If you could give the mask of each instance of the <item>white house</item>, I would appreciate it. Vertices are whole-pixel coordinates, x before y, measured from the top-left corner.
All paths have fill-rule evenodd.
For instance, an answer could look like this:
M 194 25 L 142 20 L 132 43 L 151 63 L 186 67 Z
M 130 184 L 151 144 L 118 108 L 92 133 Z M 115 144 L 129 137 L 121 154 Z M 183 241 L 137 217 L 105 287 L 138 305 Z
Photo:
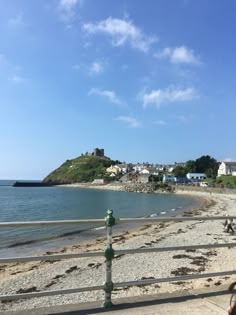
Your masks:
M 140 173 L 141 174 L 150 174 L 150 171 L 147 169 L 145 168 L 141 170 Z
M 177 180 L 176 176 L 172 175 L 168 175 L 164 174 L 163 177 L 163 183 L 172 182 L 172 183 L 177 182 Z
M 122 173 L 125 174 L 128 172 L 129 168 L 130 167 L 126 164 L 118 164 L 117 166 L 120 168 Z
M 204 173 L 187 173 L 186 177 L 188 178 L 186 179 L 193 180 L 202 180 L 206 178 L 206 174 Z
M 229 162 L 223 161 L 219 166 L 218 172 L 218 176 L 225 175 L 229 175 L 236 176 L 236 162 L 231 162 L 233 161 Z
M 137 164 L 133 166 L 133 170 L 136 172 L 140 172 L 146 167 L 142 164 Z

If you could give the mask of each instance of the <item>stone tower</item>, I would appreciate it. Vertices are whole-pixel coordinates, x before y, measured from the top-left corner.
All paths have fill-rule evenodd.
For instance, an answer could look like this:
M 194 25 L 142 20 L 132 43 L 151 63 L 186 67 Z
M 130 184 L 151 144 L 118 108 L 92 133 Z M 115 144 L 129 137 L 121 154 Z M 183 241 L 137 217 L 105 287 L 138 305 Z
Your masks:
M 104 149 L 95 148 L 93 151 L 94 155 L 95 156 L 104 157 Z

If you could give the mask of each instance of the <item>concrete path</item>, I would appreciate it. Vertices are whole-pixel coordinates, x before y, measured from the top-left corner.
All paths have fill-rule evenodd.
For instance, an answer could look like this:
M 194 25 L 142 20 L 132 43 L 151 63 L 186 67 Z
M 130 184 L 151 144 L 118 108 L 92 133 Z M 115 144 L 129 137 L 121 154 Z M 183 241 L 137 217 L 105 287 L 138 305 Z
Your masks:
M 227 309 L 229 305 L 230 295 L 226 289 L 221 287 L 220 289 L 209 290 L 201 290 L 189 292 L 184 291 L 177 294 L 160 294 L 149 296 L 151 295 L 119 299 L 113 301 L 114 305 L 113 309 L 106 310 L 100 305 L 103 304 L 98 302 L 84 303 L 73 305 L 66 305 L 47 308 L 43 308 L 25 311 L 11 312 L 5 312 L 0 314 L 9 315 L 75 315 L 77 314 L 82 315 L 96 314 L 113 315 L 131 314 L 136 315 L 152 315 L 156 314 L 165 315 L 189 315 L 187 314 L 196 315 L 212 315 L 227 314 Z

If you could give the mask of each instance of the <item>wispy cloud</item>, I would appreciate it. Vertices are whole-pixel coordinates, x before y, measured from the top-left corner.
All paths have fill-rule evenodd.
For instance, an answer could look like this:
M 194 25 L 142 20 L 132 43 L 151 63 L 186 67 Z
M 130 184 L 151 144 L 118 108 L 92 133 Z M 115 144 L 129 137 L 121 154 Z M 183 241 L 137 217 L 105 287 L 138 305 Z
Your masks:
M 71 22 L 74 18 L 77 6 L 82 4 L 82 0 L 59 0 L 58 2 L 58 6 L 57 8 L 60 15 L 60 17 L 63 21 L 67 23 Z
M 99 75 L 99 74 L 103 73 L 106 65 L 106 62 L 99 61 L 95 61 L 89 64 L 85 64 L 81 63 L 82 64 L 76 63 L 71 65 L 71 69 L 78 72 L 79 71 L 83 72 L 91 76 Z
M 158 121 L 154 121 L 154 124 L 163 126 L 167 125 L 166 121 L 160 120 L 156 120 Z
M 22 68 L 18 65 L 13 64 L 4 54 L 0 54 L 0 73 L 1 77 L 3 80 L 7 80 L 16 84 L 20 84 L 25 82 L 28 81 L 21 73 L 22 73 Z
M 27 81 L 26 80 L 24 77 L 23 77 L 19 75 L 15 74 L 9 78 L 9 82 L 10 81 L 16 84 L 21 84 Z
M 94 88 L 89 91 L 88 95 L 97 95 L 105 98 L 110 102 L 115 104 L 120 105 L 124 104 L 116 94 L 114 91 L 108 90 L 103 90 L 95 88 Z
M 153 104 L 159 107 L 164 103 L 168 103 L 181 102 L 190 101 L 198 97 L 197 93 L 193 88 L 181 89 L 171 87 L 163 90 L 160 89 L 154 90 L 149 93 L 144 93 L 142 97 L 143 106 L 146 107 L 151 104 Z
M 104 68 L 102 63 L 98 62 L 93 62 L 89 67 L 89 74 L 91 75 L 95 74 L 99 74 L 103 72 Z
M 134 128 L 136 128 L 141 127 L 141 123 L 134 118 L 135 117 L 127 116 L 120 116 L 115 119 L 123 122 L 126 123 L 129 127 Z
M 102 73 L 104 71 L 104 67 L 102 63 L 100 62 L 93 62 L 89 67 L 89 73 L 90 75 L 94 75 L 94 74 L 96 75 Z
M 172 115 L 172 118 L 179 123 L 183 123 L 185 124 L 190 123 L 197 118 L 196 117 L 196 116 L 192 114 L 187 115 L 183 114 L 178 114 L 180 115 Z
M 122 46 L 126 44 L 130 44 L 132 48 L 134 48 L 146 52 L 150 49 L 150 46 L 158 39 L 153 36 L 147 36 L 137 27 L 129 20 L 119 19 L 110 17 L 97 23 L 88 23 L 83 25 L 83 29 L 88 33 L 94 34 L 98 33 L 102 33 L 110 36 L 112 41 L 112 46 Z
M 74 64 L 73 66 L 72 64 L 72 69 L 76 71 L 79 71 L 81 68 L 79 64 Z
M 23 19 L 23 15 L 21 14 L 19 14 L 14 17 L 9 19 L 7 23 L 9 29 L 15 30 L 19 30 L 18 29 L 23 27 L 24 25 L 25 27 L 25 23 Z
M 171 48 L 167 47 L 155 54 L 154 55 L 156 58 L 161 59 L 169 59 L 171 63 L 176 64 L 181 64 L 179 63 L 186 64 L 192 64 L 196 65 L 201 63 L 200 62 L 199 58 L 195 55 L 194 51 L 184 46 L 180 46 L 180 47 Z
M 174 118 L 179 121 L 182 122 L 187 122 L 189 120 L 187 116 L 185 115 L 175 115 L 175 117 Z

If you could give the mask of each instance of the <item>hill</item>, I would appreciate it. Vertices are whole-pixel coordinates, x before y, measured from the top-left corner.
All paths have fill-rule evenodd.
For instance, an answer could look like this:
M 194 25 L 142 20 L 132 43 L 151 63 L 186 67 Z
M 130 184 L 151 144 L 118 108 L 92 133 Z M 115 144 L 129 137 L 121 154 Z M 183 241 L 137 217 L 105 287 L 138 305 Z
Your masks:
M 54 185 L 59 184 L 68 184 L 78 182 L 76 183 L 83 182 L 91 182 L 96 178 L 100 178 L 104 177 L 106 169 L 107 168 L 112 165 L 113 161 L 109 158 L 89 155 L 85 155 L 69 160 L 65 162 L 58 168 L 52 172 L 46 177 L 44 178 L 43 183 Z

